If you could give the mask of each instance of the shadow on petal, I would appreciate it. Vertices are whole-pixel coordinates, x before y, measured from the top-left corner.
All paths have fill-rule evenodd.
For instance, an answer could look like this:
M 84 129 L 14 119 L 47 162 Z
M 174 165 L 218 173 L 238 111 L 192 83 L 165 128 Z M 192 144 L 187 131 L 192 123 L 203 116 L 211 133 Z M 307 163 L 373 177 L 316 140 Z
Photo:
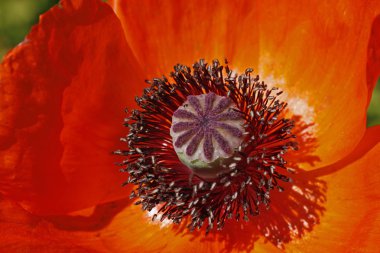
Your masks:
M 377 144 L 380 140 L 379 129 L 380 131 L 380 126 L 376 126 L 368 129 L 360 142 L 354 150 L 348 155 L 342 159 L 335 163 L 327 166 L 316 169 L 312 171 L 307 172 L 307 177 L 311 178 L 320 177 L 336 172 L 349 165 L 353 163 L 362 157 Z
M 377 82 L 378 78 L 380 74 L 380 42 L 379 44 L 380 38 L 380 15 L 377 15 L 372 24 L 370 38 L 368 44 L 367 61 L 367 65 L 366 69 L 367 71 L 366 76 L 367 74 L 368 97 L 368 104 L 369 104 L 372 92 Z
M 90 216 L 82 215 L 66 215 L 48 216 L 44 218 L 52 223 L 57 229 L 69 231 L 97 231 L 102 229 L 108 226 L 113 220 L 115 216 L 129 206 L 133 202 L 129 198 L 125 198 L 119 200 L 102 204 L 97 205 Z
M 312 166 L 319 161 L 319 157 L 313 155 L 313 151 L 317 148 L 317 139 L 312 135 L 313 124 L 308 124 L 301 120 L 301 116 L 296 115 L 292 118 L 295 122 L 295 127 L 294 132 L 297 136 L 299 151 L 287 155 L 288 166 L 296 171 L 292 176 L 293 184 L 282 184 L 285 191 L 281 192 L 274 190 L 271 193 L 271 204 L 269 209 L 262 208 L 260 214 L 252 218 L 247 222 L 237 222 L 233 220 L 229 220 L 222 231 L 211 232 L 208 236 L 204 236 L 203 229 L 196 231 L 192 233 L 187 230 L 186 225 L 173 226 L 173 230 L 179 235 L 185 236 L 189 236 L 190 240 L 195 240 L 198 236 L 203 241 L 219 241 L 221 245 L 224 245 L 222 252 L 230 252 L 234 250 L 250 252 L 254 249 L 255 242 L 261 238 L 279 248 L 284 249 L 286 244 L 295 239 L 301 238 L 308 232 L 312 231 L 315 225 L 319 224 L 321 217 L 325 211 L 324 204 L 326 201 L 326 195 L 327 187 L 326 182 L 317 178 L 308 177 L 305 171 L 300 168 L 300 164 L 307 164 Z

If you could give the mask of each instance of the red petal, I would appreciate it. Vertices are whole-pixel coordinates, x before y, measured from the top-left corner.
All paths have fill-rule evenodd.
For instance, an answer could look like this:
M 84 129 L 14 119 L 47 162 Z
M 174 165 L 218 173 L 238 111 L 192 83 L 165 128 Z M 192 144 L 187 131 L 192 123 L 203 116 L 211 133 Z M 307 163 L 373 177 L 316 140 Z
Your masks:
M 139 94 L 144 80 L 131 52 L 125 41 L 120 23 L 109 6 L 96 0 L 84 1 L 71 1 L 67 0 L 41 16 L 40 24 L 36 26 L 23 42 L 6 56 L 1 66 L 1 121 L 0 125 L 1 151 L 1 183 L 0 189 L 3 194 L 22 202 L 27 209 L 40 213 L 58 213 L 74 210 L 124 196 L 127 192 L 120 186 L 125 176 L 120 174 L 114 163 L 116 159 L 111 153 L 120 147 L 119 138 L 125 134 L 125 128 L 122 126 L 125 106 L 134 106 L 134 95 Z
M 338 160 L 350 152 L 360 140 L 365 130 L 366 108 L 372 88 L 374 79 L 378 74 L 372 64 L 378 61 L 378 37 L 373 38 L 371 55 L 375 57 L 369 61 L 368 82 L 372 84 L 367 86 L 366 66 L 367 60 L 367 47 L 371 32 L 371 25 L 374 18 L 380 11 L 379 2 L 345 1 L 337 1 L 328 4 L 318 1 L 301 3 L 297 1 L 290 2 L 266 1 L 219 1 L 215 3 L 211 1 L 143 1 L 136 0 L 124 1 L 109 1 L 122 22 L 126 38 L 139 61 L 143 62 L 152 75 L 167 73 L 171 66 L 179 62 L 189 64 L 201 57 L 209 60 L 228 57 L 234 67 L 241 71 L 248 67 L 256 67 L 263 80 L 270 84 L 283 88 L 287 94 L 287 100 L 295 114 L 303 114 L 307 121 L 315 122 L 314 133 L 319 146 L 313 155 L 320 157 L 321 164 L 328 164 Z

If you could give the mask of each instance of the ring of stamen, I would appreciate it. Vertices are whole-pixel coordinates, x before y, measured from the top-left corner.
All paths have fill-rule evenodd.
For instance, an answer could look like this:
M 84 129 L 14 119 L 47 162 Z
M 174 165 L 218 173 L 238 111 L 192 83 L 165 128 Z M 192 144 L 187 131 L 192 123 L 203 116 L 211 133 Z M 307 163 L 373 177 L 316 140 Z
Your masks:
M 142 209 L 150 211 L 155 207 L 161 215 L 161 220 L 168 219 L 178 224 L 185 219 L 190 230 L 206 226 L 206 234 L 214 227 L 222 229 L 226 219 L 248 220 L 250 215 L 259 215 L 259 205 L 270 206 L 270 191 L 276 188 L 282 192 L 281 182 L 290 182 L 289 173 L 283 155 L 289 150 L 298 148 L 291 130 L 294 125 L 292 121 L 283 118 L 286 103 L 279 101 L 277 97 L 282 93 L 275 88 L 269 89 L 264 82 L 260 82 L 258 76 L 251 76 L 252 69 L 247 69 L 243 74 L 236 76 L 227 65 L 223 66 L 216 60 L 210 65 L 202 60 L 194 64 L 192 69 L 183 65 L 176 65 L 170 79 L 163 77 L 147 81 L 151 87 L 144 89 L 143 96 L 135 98 L 139 109 L 130 111 L 125 123 L 129 130 L 128 135 L 121 140 L 127 143 L 127 149 L 114 152 L 127 157 L 122 163 L 123 171 L 128 172 L 129 177 L 126 183 L 136 185 L 130 196 L 138 199 L 134 204 L 141 205 Z M 221 164 L 220 173 L 215 177 L 205 179 L 183 164 L 176 154 L 175 149 L 187 145 L 182 151 L 189 155 L 194 154 L 202 141 L 205 148 L 201 155 L 206 164 L 216 160 L 209 146 L 219 145 L 225 154 L 229 154 L 230 161 Z M 200 108 L 218 112 L 214 119 L 215 127 L 224 128 L 238 136 L 244 130 L 237 146 L 222 143 L 225 139 L 212 130 L 199 133 L 199 127 L 193 127 L 200 123 L 208 125 L 209 121 L 197 122 L 194 115 L 185 110 L 178 110 L 187 103 L 195 105 L 193 109 L 199 116 L 204 113 Z M 235 125 L 224 125 L 223 119 L 237 117 L 236 111 L 244 124 L 240 128 Z M 207 94 L 214 94 L 225 99 L 210 110 L 212 95 Z M 181 134 L 174 142 L 170 133 L 189 131 L 188 136 Z M 237 109 L 223 113 L 223 107 L 230 102 Z M 187 122 L 175 122 L 175 117 L 195 119 Z M 204 106 L 195 106 L 200 103 L 198 95 L 202 97 Z

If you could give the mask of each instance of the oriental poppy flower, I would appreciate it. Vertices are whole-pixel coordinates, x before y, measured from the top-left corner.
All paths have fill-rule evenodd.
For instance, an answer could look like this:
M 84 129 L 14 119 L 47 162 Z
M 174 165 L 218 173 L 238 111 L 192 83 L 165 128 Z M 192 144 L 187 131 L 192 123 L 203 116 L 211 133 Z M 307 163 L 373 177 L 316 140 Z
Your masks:
M 282 248 L 292 252 L 361 252 L 375 252 L 379 236 L 379 161 L 378 163 L 380 127 L 365 129 L 365 113 L 374 85 L 379 75 L 380 5 L 376 2 L 347 1 L 325 4 L 318 1 L 309 3 L 234 1 L 207 2 L 195 1 L 111 1 L 107 4 L 94 0 L 85 1 L 65 0 L 42 16 L 40 22 L 20 45 L 7 54 L 1 66 L 1 177 L 0 249 L 6 252 L 30 251 L 35 252 L 207 252 L 254 251 L 273 252 Z M 134 97 L 143 95 L 143 89 L 150 87 L 141 80 L 170 72 L 171 66 L 179 62 L 189 67 L 197 59 L 225 59 L 231 62 L 231 69 L 243 74 L 247 67 L 256 66 L 262 80 L 285 91 L 281 98 L 289 104 L 284 116 L 296 122 L 291 134 L 296 134 L 299 150 L 286 155 L 287 167 L 296 169 L 292 183 L 282 182 L 283 192 L 272 190 L 270 207 L 246 222 L 227 220 L 223 229 L 204 235 L 204 227 L 191 233 L 185 228 L 188 223 L 168 224 L 168 220 L 156 223 L 151 221 L 155 212 L 145 213 L 129 199 L 130 190 L 120 186 L 127 178 L 114 168 L 112 151 L 125 148 L 118 140 L 127 131 L 120 124 L 124 118 L 123 107 L 138 108 Z M 223 94 L 214 89 L 216 96 Z

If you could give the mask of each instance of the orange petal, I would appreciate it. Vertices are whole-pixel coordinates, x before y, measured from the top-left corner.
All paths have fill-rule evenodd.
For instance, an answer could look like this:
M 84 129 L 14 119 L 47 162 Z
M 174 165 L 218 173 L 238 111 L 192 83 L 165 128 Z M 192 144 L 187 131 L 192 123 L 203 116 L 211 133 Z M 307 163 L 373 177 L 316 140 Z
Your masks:
M 319 177 L 327 182 L 327 201 L 325 207 L 325 214 L 320 221 L 320 225 L 316 226 L 314 230 L 304 238 L 294 241 L 287 247 L 290 251 L 311 252 L 377 252 L 380 238 L 380 190 L 378 186 L 380 183 L 380 163 L 378 158 L 380 154 L 380 126 L 368 129 L 364 137 L 356 149 L 344 159 L 335 164 L 310 172 L 309 176 L 314 177 Z M 317 244 L 318 248 L 313 247 Z
M 258 4 L 253 1 L 240 2 L 226 1 L 220 1 L 216 3 L 211 1 L 141 1 L 137 0 L 127 1 L 120 1 L 114 0 L 109 2 L 122 22 L 126 38 L 138 60 L 143 63 L 149 74 L 154 76 L 168 73 L 176 63 L 192 65 L 199 58 L 204 58 L 209 61 L 215 58 L 222 60 L 226 57 L 235 65 L 242 66 L 257 65 L 258 51 Z M 234 60 L 239 57 L 239 61 Z
M 376 14 L 380 13 L 379 1 L 367 3 L 360 1 L 337 1 L 328 4 L 318 1 L 299 3 L 298 1 L 277 3 L 279 1 L 220 1 L 216 4 L 208 1 L 122 1 L 114 0 L 109 2 L 122 22 L 126 38 L 138 60 L 143 63 L 151 75 L 159 75 L 166 72 L 177 62 L 189 64 L 201 57 L 209 60 L 227 57 L 237 69 L 241 71 L 250 66 L 258 68 L 258 72 L 266 82 L 284 89 L 287 94 L 286 98 L 294 114 L 302 114 L 307 122 L 315 122 L 314 133 L 319 145 L 314 153 L 321 161 L 320 165 L 328 164 L 338 160 L 351 151 L 361 138 L 365 130 L 366 108 L 372 88 L 367 83 L 366 69 L 367 59 L 367 47 L 371 32 L 371 24 Z M 378 61 L 377 47 L 378 41 L 376 36 L 371 44 L 374 48 L 374 60 Z M 371 71 L 372 79 L 379 74 Z
M 296 186 L 274 196 L 271 209 L 261 214 L 248 223 L 237 223 L 233 221 L 227 225 L 223 231 L 210 233 L 206 238 L 202 232 L 187 233 L 186 228 L 150 222 L 146 214 L 126 200 L 100 205 L 94 209 L 84 210 L 71 215 L 43 217 L 34 217 L 7 201 L 0 202 L 2 212 L 0 218 L 8 222 L 0 223 L 0 229 L 6 236 L 0 239 L 0 249 L 4 251 L 17 247 L 24 249 L 39 249 L 48 249 L 53 246 L 72 248 L 76 247 L 89 251 L 93 250 L 119 252 L 240 252 L 244 251 L 267 252 L 276 252 L 281 250 L 274 245 L 282 241 L 278 246 L 292 252 L 376 252 L 380 238 L 379 222 L 380 192 L 378 186 L 380 182 L 380 164 L 378 160 L 380 153 L 380 127 L 369 129 L 357 149 L 341 162 L 319 170 L 297 175 L 295 182 Z M 25 243 L 20 246 L 16 245 L 17 240 Z
M 25 40 L 5 57 L 0 69 L 1 95 L 0 101 L 2 110 L 0 118 L 1 161 L 0 159 L 1 177 L 0 191 L 5 195 L 21 202 L 27 209 L 40 213 L 60 213 L 85 207 L 124 196 L 126 192 L 121 186 L 121 182 L 125 180 L 114 164 L 116 160 L 111 152 L 121 147 L 119 139 L 126 131 L 122 125 L 125 107 L 134 105 L 134 97 L 141 88 L 137 86 L 144 80 L 131 52 L 125 41 L 120 23 L 110 7 L 100 1 L 72 1 L 66 0 L 40 17 L 40 25 L 35 26 Z

